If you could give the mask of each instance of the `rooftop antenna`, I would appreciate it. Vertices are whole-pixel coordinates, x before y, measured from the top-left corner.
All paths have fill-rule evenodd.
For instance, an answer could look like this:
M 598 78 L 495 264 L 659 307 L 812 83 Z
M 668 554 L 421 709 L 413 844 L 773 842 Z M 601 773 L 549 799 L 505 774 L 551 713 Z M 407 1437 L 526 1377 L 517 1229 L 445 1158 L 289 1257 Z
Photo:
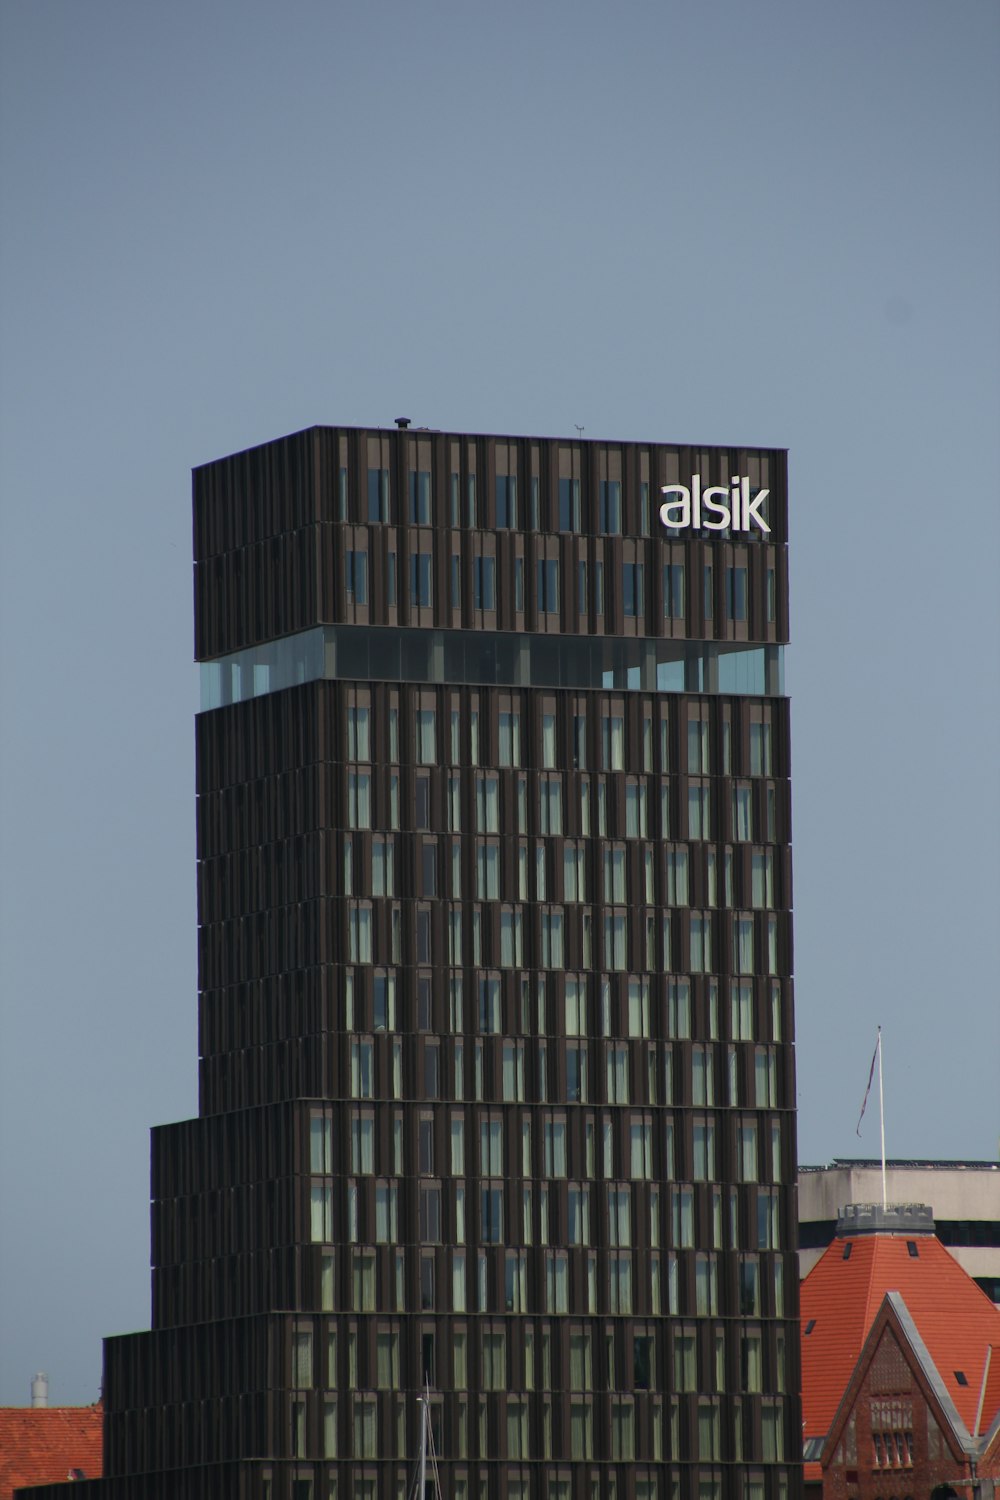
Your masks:
M 583 425 L 577 424 L 573 424 L 577 431 L 578 435 L 582 437 L 582 435 L 585 430 Z

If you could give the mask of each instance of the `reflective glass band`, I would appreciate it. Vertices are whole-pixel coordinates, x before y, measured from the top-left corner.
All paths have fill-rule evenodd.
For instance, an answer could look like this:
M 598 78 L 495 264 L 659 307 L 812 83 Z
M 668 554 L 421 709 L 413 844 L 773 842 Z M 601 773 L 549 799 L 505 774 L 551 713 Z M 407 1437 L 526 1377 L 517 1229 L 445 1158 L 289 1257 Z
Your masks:
M 201 709 L 206 711 L 318 679 L 613 689 L 671 693 L 692 692 L 778 696 L 784 693 L 783 647 L 716 642 L 404 629 L 357 626 L 322 626 L 201 664 Z

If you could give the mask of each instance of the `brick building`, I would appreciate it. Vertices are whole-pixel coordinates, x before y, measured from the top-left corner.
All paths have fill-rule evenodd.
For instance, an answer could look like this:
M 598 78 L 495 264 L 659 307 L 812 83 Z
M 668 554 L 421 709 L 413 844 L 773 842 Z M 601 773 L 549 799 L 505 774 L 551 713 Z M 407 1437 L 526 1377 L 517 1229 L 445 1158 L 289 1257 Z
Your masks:
M 900 1209 L 848 1209 L 838 1225 L 837 1236 L 801 1286 L 803 1406 L 807 1491 L 829 1500 L 922 1500 L 932 1495 L 990 1496 L 1000 1492 L 1000 1312 L 935 1237 L 929 1210 L 911 1206 Z

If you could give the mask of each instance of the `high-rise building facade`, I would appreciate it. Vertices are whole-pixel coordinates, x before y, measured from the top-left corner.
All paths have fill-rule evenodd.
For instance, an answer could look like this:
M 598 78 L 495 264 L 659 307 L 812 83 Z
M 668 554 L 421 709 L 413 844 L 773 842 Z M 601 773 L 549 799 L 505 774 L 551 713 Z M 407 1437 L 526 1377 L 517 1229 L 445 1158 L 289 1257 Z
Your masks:
M 197 732 L 200 1025 L 200 1117 L 153 1131 L 152 1331 L 106 1341 L 104 1500 L 394 1500 L 408 1492 L 426 1390 L 443 1494 L 452 1500 L 791 1500 L 800 1486 L 788 709 L 781 672 L 787 629 L 786 461 L 781 451 L 458 435 L 399 427 L 386 430 L 315 428 L 200 468 L 194 473 L 196 640 L 204 687 Z

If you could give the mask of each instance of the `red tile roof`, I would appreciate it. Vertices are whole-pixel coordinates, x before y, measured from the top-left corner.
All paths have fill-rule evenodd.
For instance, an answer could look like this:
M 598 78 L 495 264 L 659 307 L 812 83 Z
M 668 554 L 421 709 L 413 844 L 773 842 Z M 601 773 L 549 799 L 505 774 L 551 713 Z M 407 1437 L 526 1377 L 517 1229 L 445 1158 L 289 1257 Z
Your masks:
M 101 1403 L 86 1407 L 0 1408 L 0 1500 L 9 1500 L 17 1487 L 65 1481 L 72 1468 L 80 1468 L 89 1479 L 102 1475 L 103 1441 L 103 1412 Z
M 803 1427 L 804 1437 L 825 1436 L 852 1375 L 866 1337 L 887 1292 L 898 1291 L 970 1435 L 974 1427 L 988 1345 L 995 1346 L 980 1431 L 987 1431 L 1000 1406 L 1000 1311 L 934 1236 L 879 1233 L 835 1239 L 801 1284 Z M 844 1260 L 844 1249 L 850 1244 L 850 1256 Z

